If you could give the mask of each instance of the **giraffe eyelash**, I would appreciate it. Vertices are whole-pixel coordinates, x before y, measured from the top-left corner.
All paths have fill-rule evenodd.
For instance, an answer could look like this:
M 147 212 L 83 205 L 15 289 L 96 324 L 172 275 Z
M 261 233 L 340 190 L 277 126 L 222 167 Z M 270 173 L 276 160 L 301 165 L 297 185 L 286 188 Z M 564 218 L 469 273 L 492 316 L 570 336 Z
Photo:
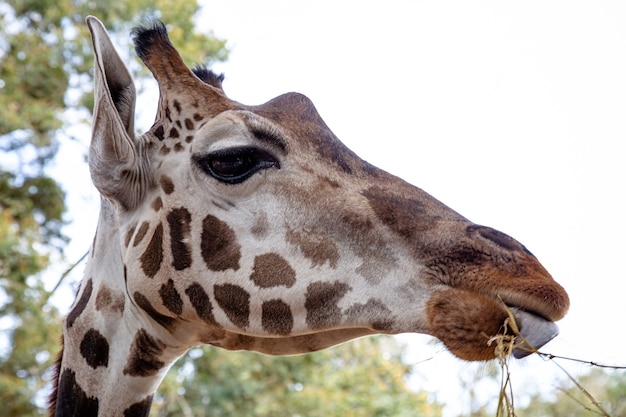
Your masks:
M 264 169 L 275 168 L 280 169 L 280 161 L 267 151 L 256 147 L 244 146 L 214 151 L 207 155 L 194 158 L 199 167 L 206 173 L 221 182 L 229 184 L 238 184 L 243 182 L 259 171 Z

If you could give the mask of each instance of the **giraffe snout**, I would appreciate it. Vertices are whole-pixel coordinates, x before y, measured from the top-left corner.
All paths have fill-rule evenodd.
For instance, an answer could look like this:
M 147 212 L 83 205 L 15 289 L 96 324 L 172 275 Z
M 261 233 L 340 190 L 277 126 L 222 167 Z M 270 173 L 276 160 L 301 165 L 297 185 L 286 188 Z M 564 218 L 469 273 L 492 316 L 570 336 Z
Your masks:
M 437 276 L 438 282 L 451 287 L 479 293 L 494 299 L 500 299 L 508 305 L 527 311 L 551 321 L 557 321 L 564 317 L 569 308 L 569 298 L 563 287 L 557 283 L 534 255 L 524 246 L 516 240 L 501 232 L 487 227 L 470 224 L 465 230 L 447 243 L 447 249 L 441 251 L 439 256 L 431 258 L 427 263 L 428 270 Z M 440 246 L 446 246 L 446 242 Z

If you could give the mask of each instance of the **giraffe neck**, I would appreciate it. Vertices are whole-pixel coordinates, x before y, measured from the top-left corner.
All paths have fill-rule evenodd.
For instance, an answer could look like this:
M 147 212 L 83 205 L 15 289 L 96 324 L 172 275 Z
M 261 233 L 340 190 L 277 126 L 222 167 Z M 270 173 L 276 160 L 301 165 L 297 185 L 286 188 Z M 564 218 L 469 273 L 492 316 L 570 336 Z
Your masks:
M 56 404 L 51 412 L 55 417 L 78 416 L 148 416 L 154 393 L 172 363 L 187 350 L 188 346 L 180 346 L 171 334 L 139 308 L 128 295 L 126 289 L 126 276 L 114 212 L 107 201 L 103 199 L 103 206 L 93 247 L 77 299 L 64 324 L 64 348 L 58 370 L 58 382 L 53 400 Z

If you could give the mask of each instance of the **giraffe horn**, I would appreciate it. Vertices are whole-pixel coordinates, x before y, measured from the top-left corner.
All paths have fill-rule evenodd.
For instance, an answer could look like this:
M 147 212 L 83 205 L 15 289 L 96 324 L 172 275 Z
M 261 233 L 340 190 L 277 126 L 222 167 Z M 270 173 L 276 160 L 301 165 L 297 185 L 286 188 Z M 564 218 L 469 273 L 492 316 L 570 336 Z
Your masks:
M 91 33 L 94 52 L 94 89 L 95 105 L 93 113 L 92 137 L 89 154 L 89 163 L 92 179 L 101 194 L 118 202 L 127 208 L 131 208 L 140 198 L 140 191 L 131 184 L 128 188 L 121 186 L 134 177 L 139 162 L 134 142 L 134 112 L 136 97 L 135 87 L 131 75 L 114 48 L 103 24 L 96 17 L 88 16 L 86 22 Z
M 134 28 L 132 32 L 136 53 L 152 73 L 159 85 L 162 98 L 170 91 L 182 91 L 188 94 L 189 91 L 196 91 L 201 93 L 205 99 L 220 101 L 224 101 L 225 97 L 220 89 L 214 87 L 200 80 L 184 62 L 181 56 L 170 41 L 166 27 L 162 22 L 156 21 L 151 26 Z
M 159 83 L 168 86 L 189 77 L 191 75 L 181 56 L 170 42 L 165 25 L 159 21 L 155 21 L 151 26 L 134 28 L 132 32 L 132 36 L 135 46 L 136 53 L 153 74 Z

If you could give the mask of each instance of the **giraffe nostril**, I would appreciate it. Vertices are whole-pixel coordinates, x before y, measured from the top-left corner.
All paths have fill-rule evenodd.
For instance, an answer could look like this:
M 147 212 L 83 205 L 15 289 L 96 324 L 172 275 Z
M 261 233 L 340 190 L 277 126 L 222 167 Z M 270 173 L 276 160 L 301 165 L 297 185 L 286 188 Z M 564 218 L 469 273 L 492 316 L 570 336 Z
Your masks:
M 534 256 L 527 248 L 511 237 L 506 234 L 494 229 L 484 226 L 476 225 L 468 226 L 467 231 L 470 236 L 477 234 L 483 238 L 506 250 L 514 251 L 521 250 L 530 255 Z

